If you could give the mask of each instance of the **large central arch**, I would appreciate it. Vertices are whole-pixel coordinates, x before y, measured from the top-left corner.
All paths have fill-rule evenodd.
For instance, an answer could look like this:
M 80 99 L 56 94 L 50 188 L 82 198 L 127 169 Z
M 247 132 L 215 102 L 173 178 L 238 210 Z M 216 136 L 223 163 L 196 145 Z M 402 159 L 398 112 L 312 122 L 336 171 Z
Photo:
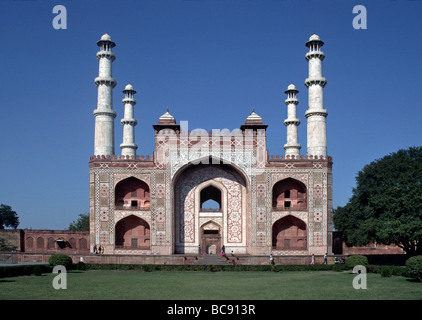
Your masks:
M 173 227 L 174 253 L 198 253 L 201 242 L 201 226 L 210 221 L 220 226 L 221 244 L 231 251 L 246 253 L 246 240 L 247 198 L 248 180 L 241 170 L 233 164 L 217 163 L 213 160 L 212 164 L 192 164 L 182 167 L 175 175 L 173 181 L 174 204 Z M 216 198 L 220 203 L 220 208 L 215 210 L 201 210 L 201 192 L 209 198 Z

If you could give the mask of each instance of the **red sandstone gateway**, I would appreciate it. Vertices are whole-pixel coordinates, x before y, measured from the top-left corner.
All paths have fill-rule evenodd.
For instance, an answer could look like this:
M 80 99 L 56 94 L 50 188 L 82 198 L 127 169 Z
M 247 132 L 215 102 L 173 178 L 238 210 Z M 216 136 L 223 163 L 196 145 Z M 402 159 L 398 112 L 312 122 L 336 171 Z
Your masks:
M 106 33 L 98 42 L 99 75 L 95 80 L 98 91 L 97 108 L 94 112 L 95 122 L 94 155 L 90 160 L 90 245 L 104 246 L 104 253 L 115 255 L 176 256 L 221 255 L 222 249 L 234 256 L 267 256 L 272 252 L 275 257 L 286 256 L 306 257 L 332 252 L 332 158 L 327 155 L 325 118 L 327 113 L 323 105 L 323 91 L 326 81 L 322 74 L 321 63 L 325 56 L 321 49 L 324 44 L 317 35 L 312 35 L 306 45 L 309 49 L 306 58 L 309 64 L 309 74 L 305 82 L 309 92 L 308 108 L 306 112 L 308 135 L 306 155 L 300 155 L 301 146 L 298 142 L 298 128 L 301 122 L 297 119 L 298 91 L 292 83 L 286 90 L 287 119 L 283 122 L 288 130 L 284 156 L 268 157 L 266 126 L 254 109 L 246 119 L 237 130 L 188 131 L 187 122 L 178 123 L 168 109 L 153 126 L 155 133 L 155 150 L 152 156 L 137 156 L 136 151 L 138 146 L 135 142 L 135 88 L 129 83 L 123 90 L 124 117 L 121 121 L 124 130 L 120 156 L 114 149 L 114 119 L 117 113 L 113 110 L 112 91 L 117 83 L 112 76 L 112 63 L 116 57 L 112 50 L 116 45 Z M 214 202 L 214 207 L 207 207 L 208 202 Z

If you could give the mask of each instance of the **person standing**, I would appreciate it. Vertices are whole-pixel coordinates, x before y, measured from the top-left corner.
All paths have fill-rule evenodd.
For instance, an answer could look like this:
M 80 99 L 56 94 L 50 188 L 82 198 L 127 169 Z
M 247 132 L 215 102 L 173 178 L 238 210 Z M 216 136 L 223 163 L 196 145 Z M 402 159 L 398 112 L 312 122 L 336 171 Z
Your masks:
M 314 254 L 312 254 L 311 261 L 311 265 L 315 264 L 315 258 Z
M 327 253 L 325 253 L 324 256 L 324 264 L 328 265 L 326 264 L 328 264 L 327 259 Z
M 270 261 L 271 265 L 274 265 L 274 258 L 271 252 L 270 257 Z

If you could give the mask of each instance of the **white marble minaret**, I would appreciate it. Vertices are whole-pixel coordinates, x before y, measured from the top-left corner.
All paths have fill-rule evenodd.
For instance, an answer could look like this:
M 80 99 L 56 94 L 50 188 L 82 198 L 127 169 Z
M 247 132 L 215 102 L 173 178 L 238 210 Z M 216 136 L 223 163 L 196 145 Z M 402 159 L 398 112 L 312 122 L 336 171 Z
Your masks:
M 134 99 L 134 95 L 136 92 L 131 84 L 128 84 L 123 91 L 125 97 L 122 101 L 124 105 L 124 118 L 120 121 L 123 126 L 123 142 L 120 146 L 122 156 L 126 156 L 135 157 L 136 153 L 137 145 L 135 144 L 134 127 L 138 124 L 134 116 L 134 105 L 136 104 L 136 100 Z
M 115 56 L 111 49 L 116 46 L 108 34 L 104 34 L 97 43 L 100 49 L 97 53 L 97 58 L 99 61 L 99 74 L 97 78 L 95 78 L 95 84 L 98 89 L 97 108 L 94 112 L 95 122 L 95 132 L 94 155 L 114 155 L 114 118 L 116 117 L 116 113 L 113 109 L 113 99 L 112 90 L 116 85 L 116 81 L 112 77 L 112 63 L 115 59 Z
M 296 88 L 293 84 L 290 84 L 285 92 L 287 95 L 287 99 L 284 101 L 287 106 L 287 118 L 284 122 L 284 124 L 287 128 L 287 142 L 284 146 L 285 151 L 285 155 L 295 156 L 299 156 L 301 147 L 298 141 L 298 127 L 301 121 L 297 117 L 296 107 L 299 102 L 296 96 L 299 91 Z
M 323 89 L 326 84 L 326 80 L 322 75 L 322 62 L 325 56 L 323 52 L 319 49 L 325 44 L 320 39 L 318 35 L 314 34 L 309 39 L 306 45 L 309 49 L 306 55 L 306 59 L 309 65 L 309 76 L 305 81 L 305 85 L 308 89 L 309 100 L 308 109 L 305 114 L 307 121 L 307 154 L 310 155 L 327 156 L 326 122 L 327 112 L 324 108 L 323 95 Z

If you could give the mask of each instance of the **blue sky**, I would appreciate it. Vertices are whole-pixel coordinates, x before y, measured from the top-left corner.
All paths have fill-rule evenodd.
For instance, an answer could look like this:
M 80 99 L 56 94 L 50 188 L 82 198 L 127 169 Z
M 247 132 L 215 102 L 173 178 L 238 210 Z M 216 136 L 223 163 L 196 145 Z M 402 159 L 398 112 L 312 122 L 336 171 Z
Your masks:
M 92 112 L 96 108 L 97 92 L 94 82 L 98 69 L 96 41 L 107 31 L 116 43 L 113 76 L 117 81 L 114 96 L 116 153 L 120 153 L 123 110 L 121 91 L 129 81 L 137 91 L 135 111 L 138 154 L 151 155 L 154 147 L 154 133 L 152 126 L 168 107 L 178 122 L 189 120 L 189 129 L 202 128 L 207 130 L 239 127 L 254 108 L 268 126 L 267 139 L 269 154 L 283 154 L 286 140 L 284 92 L 291 81 L 298 87 L 299 141 L 302 146 L 301 154 L 306 154 L 306 125 L 307 93 L 304 83 L 308 71 L 305 56 L 307 49 L 304 44 L 314 32 L 325 42 L 323 72 L 328 82 L 324 92 L 324 102 L 327 113 L 328 154 L 334 158 L 334 207 L 346 204 L 355 185 L 355 176 L 364 165 L 398 149 L 422 144 L 421 78 L 422 70 L 422 1 L 402 1 L 246 0 L 100 0 L 1 0 L 0 5 L 1 66 L 0 79 L 0 151 L 0 203 L 11 205 L 21 218 L 19 228 L 48 229 L 64 229 L 82 213 L 88 212 L 89 156 L 93 154 L 94 120 Z M 352 25 L 354 5 L 363 4 L 367 10 L 367 30 L 355 30 Z M 53 6 L 63 4 L 67 10 L 67 30 L 53 29 Z

